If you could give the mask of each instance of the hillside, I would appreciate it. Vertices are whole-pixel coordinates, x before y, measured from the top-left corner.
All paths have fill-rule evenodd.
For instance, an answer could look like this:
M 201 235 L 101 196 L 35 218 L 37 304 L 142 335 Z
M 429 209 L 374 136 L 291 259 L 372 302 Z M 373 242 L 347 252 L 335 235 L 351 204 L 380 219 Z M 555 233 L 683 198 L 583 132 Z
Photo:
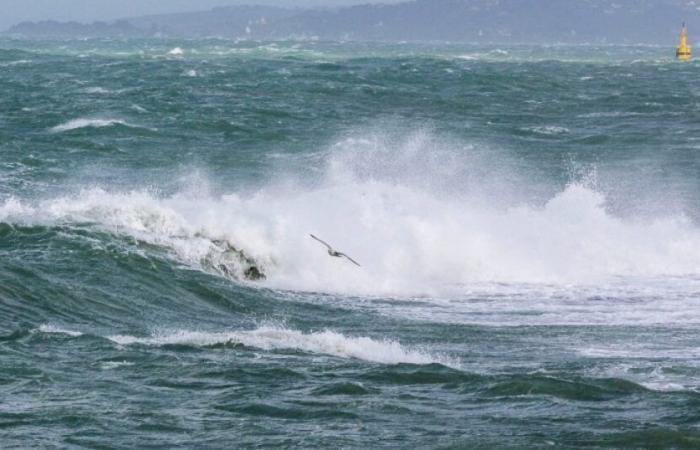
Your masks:
M 18 24 L 6 32 L 12 35 L 31 37 L 93 37 L 116 36 L 212 37 L 270 39 L 311 38 L 333 40 L 436 40 L 482 42 L 527 43 L 668 43 L 674 41 L 681 22 L 688 21 L 693 32 L 694 24 L 700 25 L 700 12 L 694 2 L 682 0 L 582 0 L 573 1 L 551 0 L 417 0 L 393 5 L 365 5 L 334 9 L 291 9 L 257 6 L 221 7 L 209 11 L 129 18 L 110 23 L 100 22 L 89 24 L 46 22 Z

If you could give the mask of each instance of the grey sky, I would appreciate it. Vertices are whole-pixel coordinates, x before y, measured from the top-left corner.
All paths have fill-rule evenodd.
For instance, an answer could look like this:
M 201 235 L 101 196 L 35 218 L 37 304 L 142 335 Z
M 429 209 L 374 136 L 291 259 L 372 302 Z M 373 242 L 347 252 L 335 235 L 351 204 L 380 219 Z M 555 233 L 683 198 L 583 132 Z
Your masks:
M 72 20 L 84 22 L 89 22 L 97 20 L 110 20 L 118 18 L 160 13 L 206 10 L 216 6 L 242 4 L 261 4 L 291 7 L 316 6 L 334 6 L 365 3 L 379 3 L 379 0 L 0 0 L 0 30 L 4 30 L 17 23 L 29 20 L 33 21 L 50 19 L 63 21 Z M 400 0 L 384 0 L 380 3 L 395 3 Z

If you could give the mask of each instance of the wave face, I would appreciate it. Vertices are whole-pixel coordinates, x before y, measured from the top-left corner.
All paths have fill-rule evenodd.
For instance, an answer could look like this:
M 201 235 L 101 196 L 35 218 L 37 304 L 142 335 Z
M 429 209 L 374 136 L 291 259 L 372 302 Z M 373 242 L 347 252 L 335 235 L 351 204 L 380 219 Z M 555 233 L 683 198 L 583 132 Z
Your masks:
M 199 446 L 369 447 L 444 447 L 691 446 L 697 441 L 691 405 L 700 387 L 699 336 L 700 326 L 700 159 L 694 122 L 700 111 L 694 92 L 694 64 L 676 65 L 662 47 L 501 47 L 452 44 L 395 44 L 194 40 L 41 42 L 0 39 L 0 86 L 11 95 L 0 106 L 0 386 L 0 426 L 5 446 L 83 446 L 88 447 Z M 332 257 L 312 233 L 361 264 Z

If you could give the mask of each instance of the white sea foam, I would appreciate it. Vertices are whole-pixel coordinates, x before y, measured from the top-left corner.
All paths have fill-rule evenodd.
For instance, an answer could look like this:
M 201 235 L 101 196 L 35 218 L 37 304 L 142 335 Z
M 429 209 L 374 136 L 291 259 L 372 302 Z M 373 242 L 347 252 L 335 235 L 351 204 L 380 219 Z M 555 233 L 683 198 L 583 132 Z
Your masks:
M 604 358 L 635 359 L 648 359 L 661 358 L 669 360 L 685 360 L 698 361 L 700 358 L 700 349 L 694 346 L 681 346 L 682 343 L 676 342 L 670 345 L 643 343 L 615 343 L 605 346 L 600 345 L 575 349 L 582 355 L 587 357 Z
M 140 113 L 147 113 L 148 111 L 148 110 L 139 105 L 135 104 L 134 104 L 130 107 L 134 110 Z
M 107 94 L 111 92 L 111 91 L 101 87 L 90 87 L 85 89 L 85 92 L 89 94 Z
M 490 55 L 501 56 L 508 56 L 509 54 L 509 52 L 505 50 L 499 49 L 494 49 L 489 52 Z
M 2 63 L 0 63 L 0 67 L 8 67 L 20 65 L 30 64 L 33 62 L 30 60 L 15 60 L 17 61 L 13 61 Z
M 134 366 L 134 363 L 125 361 L 107 361 L 109 362 L 104 362 L 100 365 L 102 370 L 111 370 L 116 369 L 121 367 L 125 367 Z
M 125 127 L 157 131 L 156 129 L 130 123 L 120 119 L 106 118 L 77 118 L 56 126 L 50 129 L 51 132 L 56 133 L 65 132 L 85 128 L 100 128 L 120 125 Z
M 116 119 L 85 118 L 84 118 L 78 118 L 80 119 L 75 119 L 51 128 L 51 131 L 57 133 L 90 127 L 99 128 L 111 126 L 119 124 L 126 126 L 133 126 L 122 120 Z
M 567 134 L 571 132 L 568 128 L 559 126 L 538 126 L 536 127 L 527 128 L 527 130 L 531 131 L 538 134 L 547 135 L 556 135 Z
M 627 360 L 623 362 L 617 362 L 611 365 L 597 365 L 589 372 L 589 376 L 597 377 L 626 379 L 643 386 L 648 389 L 662 392 L 693 391 L 697 392 L 700 385 L 700 379 L 697 375 L 699 367 L 696 360 L 677 361 L 659 362 L 660 354 L 648 357 L 652 360 Z M 678 371 L 679 367 L 685 369 Z
M 38 329 L 41 333 L 56 334 L 64 334 L 73 337 L 78 337 L 84 334 L 81 332 L 64 329 L 50 324 L 42 324 Z
M 343 358 L 354 358 L 372 362 L 388 364 L 408 363 L 413 364 L 425 364 L 438 363 L 450 366 L 458 366 L 457 362 L 447 357 L 413 349 L 406 349 L 400 343 L 390 340 L 376 340 L 366 337 L 348 337 L 332 331 L 306 333 L 281 327 L 267 325 L 254 330 L 244 331 L 212 332 L 188 331 L 159 332 L 149 337 L 138 337 L 126 335 L 109 336 L 108 339 L 120 345 L 132 345 L 136 344 L 152 346 L 175 345 L 208 346 L 220 344 L 236 344 L 268 351 L 290 349 L 311 353 L 325 354 Z
M 168 55 L 179 56 L 183 55 L 184 54 L 184 50 L 183 49 L 179 47 L 175 47 L 168 52 Z
M 27 222 L 32 212 L 32 208 L 26 206 L 20 201 L 13 197 L 5 199 L 4 203 L 0 204 L 0 221 L 6 221 L 15 222 L 13 221 Z
M 457 55 L 456 58 L 462 60 L 471 61 L 487 59 L 492 59 L 496 58 L 501 59 L 509 56 L 509 52 L 501 49 L 496 49 L 486 52 L 476 52 Z
M 642 279 L 697 277 L 700 273 L 700 228 L 680 215 L 623 219 L 607 212 L 605 196 L 587 184 L 574 182 L 541 204 L 501 200 L 521 188 L 517 176 L 483 164 L 477 156 L 466 157 L 443 151 L 431 136 L 412 135 L 397 144 L 369 138 L 343 140 L 326 154 L 311 155 L 298 162 L 289 159 L 285 164 L 308 166 L 318 160 L 324 161 L 322 172 L 312 174 L 318 183 L 293 182 L 270 185 L 252 194 L 211 195 L 206 191 L 187 190 L 166 198 L 144 190 L 115 192 L 94 187 L 76 194 L 27 204 L 12 198 L 0 204 L 0 212 L 14 222 L 30 221 L 95 223 L 99 227 L 169 248 L 179 260 L 198 268 L 211 252 L 214 240 L 224 239 L 257 260 L 266 270 L 266 286 L 280 289 L 375 295 L 432 295 L 464 289 L 477 283 L 550 284 L 558 285 L 619 283 L 619 277 Z M 318 235 L 360 262 L 361 269 L 342 259 L 329 258 L 324 248 L 308 237 L 310 232 Z
M 643 113 L 632 112 L 612 111 L 610 112 L 595 112 L 577 115 L 578 118 L 611 118 L 624 117 L 637 116 Z

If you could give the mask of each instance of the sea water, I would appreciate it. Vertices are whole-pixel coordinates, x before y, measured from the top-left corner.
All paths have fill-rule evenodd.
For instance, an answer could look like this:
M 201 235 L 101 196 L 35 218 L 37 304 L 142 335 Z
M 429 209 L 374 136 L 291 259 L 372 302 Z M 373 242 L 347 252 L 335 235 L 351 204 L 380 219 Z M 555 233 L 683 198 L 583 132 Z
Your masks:
M 133 40 L 32 41 L 0 39 L 0 447 L 344 447 L 695 446 L 700 440 L 700 96 L 698 63 L 676 63 L 671 47 L 482 46 L 455 44 Z M 309 234 L 317 235 L 362 264 L 331 257 Z M 243 276 L 244 264 L 255 264 L 266 278 L 254 281 Z

